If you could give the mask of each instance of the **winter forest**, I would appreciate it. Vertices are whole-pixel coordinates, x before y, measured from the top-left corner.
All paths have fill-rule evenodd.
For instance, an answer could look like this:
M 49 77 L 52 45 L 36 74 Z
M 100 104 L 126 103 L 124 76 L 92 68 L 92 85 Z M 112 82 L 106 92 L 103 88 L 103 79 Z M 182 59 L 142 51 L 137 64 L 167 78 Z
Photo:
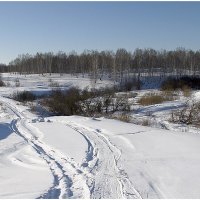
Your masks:
M 176 76 L 178 77 L 186 75 L 190 75 L 194 76 L 199 75 L 200 65 L 200 50 L 196 51 L 179 48 L 173 51 L 148 49 L 136 49 L 132 52 L 125 50 L 127 49 L 120 48 L 116 52 L 108 50 L 104 51 L 86 50 L 79 54 L 74 51 L 67 53 L 61 51 L 55 54 L 51 52 L 45 53 L 37 53 L 34 55 L 27 54 L 19 55 L 17 58 L 10 62 L 8 66 L 2 64 L 0 68 L 1 72 L 18 72 L 21 74 L 26 74 L 61 73 L 59 74 L 68 73 L 74 75 L 78 73 L 84 77 L 85 74 L 89 74 L 91 78 L 101 80 L 105 75 L 114 81 L 121 82 L 130 78 L 134 77 L 139 79 L 143 76 L 158 76 L 162 77 L 171 76 Z

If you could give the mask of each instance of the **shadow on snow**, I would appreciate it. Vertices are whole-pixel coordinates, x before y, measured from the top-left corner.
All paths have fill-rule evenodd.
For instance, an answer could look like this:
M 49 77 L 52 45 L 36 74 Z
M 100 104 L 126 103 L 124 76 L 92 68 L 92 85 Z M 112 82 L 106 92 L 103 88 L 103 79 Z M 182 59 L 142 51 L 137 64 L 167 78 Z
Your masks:
M 13 130 L 10 128 L 10 124 L 6 123 L 0 123 L 0 140 L 6 139 L 12 132 L 13 134 Z

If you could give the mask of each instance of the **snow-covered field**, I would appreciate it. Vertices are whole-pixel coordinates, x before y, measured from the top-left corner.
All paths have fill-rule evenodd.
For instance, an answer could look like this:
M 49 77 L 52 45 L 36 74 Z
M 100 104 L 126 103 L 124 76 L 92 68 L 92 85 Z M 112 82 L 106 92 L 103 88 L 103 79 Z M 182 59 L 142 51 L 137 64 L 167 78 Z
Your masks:
M 154 123 L 151 127 L 147 127 L 105 118 L 91 118 L 76 116 L 63 116 L 45 117 L 44 120 L 35 114 L 29 112 L 29 108 L 11 99 L 7 98 L 17 88 L 7 87 L 2 87 L 0 91 L 0 180 L 0 198 L 121 198 L 200 198 L 200 134 L 192 129 L 184 132 L 181 130 L 185 127 L 168 123 L 166 119 L 169 114 L 170 110 L 181 107 L 184 103 L 183 99 L 158 105 L 142 107 L 138 107 L 133 116 L 139 119 L 145 118 L 151 113 L 151 118 Z M 52 89 L 49 85 L 49 76 L 42 76 L 34 75 L 26 76 L 4 74 L 3 79 L 11 84 L 15 84 L 14 80 L 19 77 L 20 85 L 16 90 L 31 90 L 41 94 Z M 68 87 L 72 85 L 77 85 L 82 88 L 90 84 L 89 78 L 78 78 L 67 75 L 60 77 L 60 75 L 54 75 L 50 78 L 64 87 Z M 110 85 L 109 81 L 103 81 L 96 84 L 99 86 Z M 195 92 L 192 97 L 199 99 L 199 92 Z M 146 91 L 141 91 L 142 95 Z M 164 127 L 169 130 L 162 129 Z
M 0 91 L 2 95 L 8 95 L 15 91 L 22 91 L 24 90 L 31 91 L 36 95 L 42 95 L 47 94 L 53 89 L 51 88 L 56 88 L 56 84 L 57 85 L 63 90 L 68 88 L 72 86 L 76 86 L 83 89 L 84 88 L 88 86 L 90 87 L 91 83 L 90 79 L 87 77 L 83 78 L 81 75 L 77 76 L 72 76 L 68 74 L 63 74 L 61 77 L 60 74 L 56 74 L 48 75 L 50 74 L 37 75 L 39 74 L 23 75 L 17 74 L 3 73 L 2 75 L 2 79 L 8 87 L 4 87 L 0 88 Z M 95 85 L 96 88 L 113 85 L 112 81 L 106 80 L 97 80 L 97 82 Z M 15 87 L 16 83 L 18 84 L 18 87 Z M 19 79 L 19 82 L 15 82 L 18 81 Z

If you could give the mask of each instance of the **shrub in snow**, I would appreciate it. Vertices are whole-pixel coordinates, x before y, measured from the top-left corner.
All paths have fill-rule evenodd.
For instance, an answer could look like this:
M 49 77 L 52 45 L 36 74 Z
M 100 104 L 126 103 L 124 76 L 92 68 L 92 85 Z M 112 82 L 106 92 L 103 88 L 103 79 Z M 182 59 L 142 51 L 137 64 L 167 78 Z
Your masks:
M 75 115 L 75 114 L 87 116 L 95 116 L 117 111 L 126 111 L 130 110 L 130 106 L 128 102 L 128 99 L 126 95 L 118 97 L 119 96 L 115 96 L 115 93 L 113 89 L 108 88 L 102 89 L 98 89 L 100 90 L 94 89 L 89 91 L 88 88 L 87 88 L 82 91 L 79 89 L 74 87 L 67 90 L 69 91 L 63 92 L 60 90 L 56 90 L 52 91 L 52 94 L 50 98 L 44 101 L 44 105 L 48 107 L 50 111 L 60 115 Z
M 186 86 L 183 86 L 182 91 L 184 96 L 186 97 L 190 97 L 192 92 L 190 87 Z
M 200 77 L 194 76 L 182 76 L 184 77 L 174 78 L 169 78 L 162 83 L 161 88 L 163 90 L 171 90 L 184 89 L 182 88 L 186 87 L 194 89 L 200 89 Z
M 140 90 L 142 85 L 142 82 L 140 80 L 133 78 L 128 78 L 130 79 L 125 79 L 120 83 L 119 88 L 120 91 L 130 91 L 134 89 L 136 90 Z
M 200 109 L 200 102 L 193 102 L 195 101 L 189 102 L 190 101 L 186 102 L 186 106 L 182 109 L 176 110 L 177 111 L 172 111 L 171 116 L 169 120 L 170 121 L 174 123 L 181 123 L 189 125 L 191 124 L 194 125 L 200 125 L 199 117 Z
M 128 122 L 127 123 L 131 121 L 132 117 L 127 113 L 123 112 L 124 113 L 121 113 L 111 118 L 113 118 L 124 122 Z
M 22 92 L 15 92 L 12 96 L 12 98 L 18 101 L 23 102 L 32 101 L 36 99 L 36 96 L 30 92 L 28 91 L 24 91 Z
M 153 93 L 149 93 L 147 94 L 146 94 L 139 99 L 138 102 L 140 104 L 144 106 L 146 106 L 155 104 L 159 104 L 165 101 L 170 101 L 174 100 L 172 96 L 165 95 L 164 93 L 160 94 Z
M 1 74 L 0 75 L 0 87 L 6 86 L 5 85 L 5 83 L 3 82 Z
M 15 80 L 15 85 L 16 87 L 20 87 L 20 82 L 18 78 Z
M 150 125 L 150 121 L 148 119 L 144 119 L 141 124 L 143 126 L 149 126 Z
M 4 82 L 1 80 L 0 81 L 0 87 L 2 87 L 6 86 Z

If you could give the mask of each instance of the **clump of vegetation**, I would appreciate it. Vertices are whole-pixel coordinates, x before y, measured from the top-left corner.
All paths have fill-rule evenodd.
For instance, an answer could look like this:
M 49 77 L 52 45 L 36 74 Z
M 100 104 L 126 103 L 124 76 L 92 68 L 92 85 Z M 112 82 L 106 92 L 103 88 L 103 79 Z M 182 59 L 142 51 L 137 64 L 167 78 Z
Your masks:
M 143 126 L 150 126 L 150 121 L 148 119 L 144 119 L 141 124 Z
M 144 106 L 146 106 L 150 105 L 163 103 L 165 101 L 170 101 L 174 99 L 172 98 L 174 97 L 165 95 L 153 93 L 149 93 L 147 94 L 146 94 L 139 99 L 138 102 L 140 104 Z
M 0 75 L 0 87 L 2 87 L 6 86 L 2 79 L 1 73 Z
M 169 78 L 162 83 L 161 88 L 163 90 L 176 90 L 180 89 L 182 90 L 187 87 L 188 88 L 196 89 L 200 89 L 200 77 L 194 76 L 182 76 L 184 77 L 176 78 Z
M 174 111 L 172 111 L 171 116 L 169 120 L 171 122 L 176 123 L 180 123 L 188 125 L 200 125 L 199 117 L 200 109 L 200 102 L 194 102 L 196 101 L 191 102 L 187 101 L 185 106 L 184 108 Z
M 186 97 L 190 97 L 192 93 L 191 88 L 187 86 L 183 86 L 182 91 L 184 96 Z
M 36 96 L 32 93 L 28 91 L 25 91 L 21 92 L 15 92 L 12 96 L 12 98 L 16 100 L 17 101 L 23 102 L 32 101 L 36 99 Z
M 18 78 L 15 80 L 15 85 L 16 87 L 20 87 L 20 82 Z
M 35 105 L 32 103 L 31 102 L 29 106 L 31 111 L 31 112 L 35 113 L 37 109 L 36 105 Z
M 123 112 L 117 115 L 112 117 L 114 119 L 121 120 L 119 121 L 127 122 L 127 123 L 131 122 L 132 117 L 131 116 L 131 115 L 125 112 Z
M 6 86 L 4 82 L 1 80 L 0 81 L 0 87 L 2 87 Z
M 123 83 L 122 81 L 121 84 L 119 86 L 120 91 L 127 91 L 136 90 L 140 90 L 142 85 L 142 82 L 139 80 L 134 78 L 130 78 L 128 79 L 124 79 Z
M 101 115 L 115 112 L 116 111 L 126 111 L 130 110 L 130 106 L 128 102 L 128 99 L 125 94 L 123 97 L 119 97 L 115 96 L 115 92 L 114 92 L 113 88 L 98 89 L 88 90 L 88 88 L 81 90 L 75 87 L 73 87 L 68 90 L 64 92 L 59 89 L 57 90 L 53 90 L 51 96 L 43 102 L 43 105 L 47 106 L 49 109 L 49 111 L 53 112 L 59 115 L 73 115 L 77 114 L 87 116 L 93 116 L 101 114 Z
M 49 86 L 50 87 L 60 87 L 59 83 L 55 81 L 50 81 Z
M 76 88 L 72 88 L 66 92 L 62 92 L 60 89 L 54 90 L 53 90 L 51 95 L 50 98 L 45 100 L 45 104 L 49 107 L 50 111 L 60 115 L 71 115 L 76 114 L 76 113 L 79 109 L 77 104 L 80 99 L 80 97 L 79 90 Z

